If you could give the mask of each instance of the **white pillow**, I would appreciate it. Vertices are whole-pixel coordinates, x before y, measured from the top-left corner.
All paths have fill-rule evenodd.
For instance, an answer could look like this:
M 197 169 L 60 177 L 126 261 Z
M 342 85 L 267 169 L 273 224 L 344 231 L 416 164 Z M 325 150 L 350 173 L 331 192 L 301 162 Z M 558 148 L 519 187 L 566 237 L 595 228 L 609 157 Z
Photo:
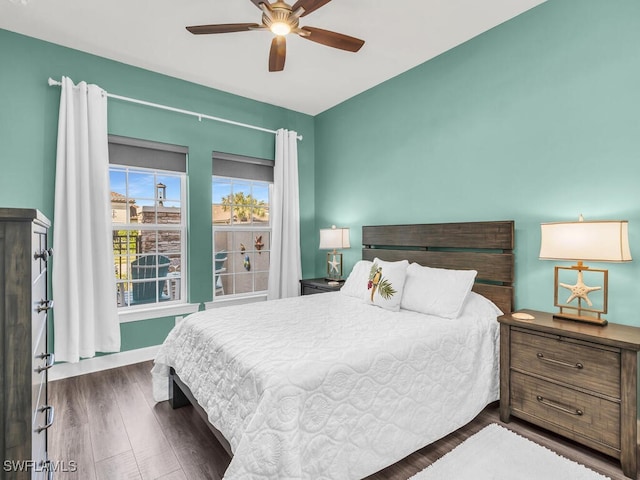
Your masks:
M 485 297 L 475 292 L 471 291 L 465 300 L 463 308 L 459 316 L 471 315 L 487 317 L 496 317 L 503 315 L 503 312 L 491 301 Z
M 358 298 L 363 298 L 370 270 L 373 262 L 366 260 L 359 260 L 354 266 L 351 272 L 345 281 L 340 291 L 342 293 L 346 295 Z
M 388 262 L 375 258 L 369 272 L 366 284 L 366 292 L 364 297 L 366 302 L 392 311 L 399 311 L 404 287 L 407 269 L 409 262 L 405 260 L 394 262 Z
M 474 270 L 455 270 L 426 267 L 413 263 L 407 269 L 407 275 L 401 303 L 401 308 L 446 318 L 455 318 L 459 316 L 478 272 Z

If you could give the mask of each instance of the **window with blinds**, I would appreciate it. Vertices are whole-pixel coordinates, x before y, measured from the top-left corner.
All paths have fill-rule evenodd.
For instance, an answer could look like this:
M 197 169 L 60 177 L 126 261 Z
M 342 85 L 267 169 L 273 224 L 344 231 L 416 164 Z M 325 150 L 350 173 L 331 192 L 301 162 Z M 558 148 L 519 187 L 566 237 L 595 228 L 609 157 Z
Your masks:
M 178 146 L 125 137 L 109 136 L 109 150 L 112 224 L 115 280 L 117 285 L 117 303 L 120 308 L 133 308 L 143 305 L 170 303 L 184 303 L 186 299 L 186 204 L 187 147 Z
M 266 292 L 268 282 L 271 230 L 270 215 L 271 193 L 273 181 L 273 161 L 264 159 L 230 154 L 221 152 L 212 152 L 212 213 L 214 276 L 214 300 L 223 296 L 240 296 Z

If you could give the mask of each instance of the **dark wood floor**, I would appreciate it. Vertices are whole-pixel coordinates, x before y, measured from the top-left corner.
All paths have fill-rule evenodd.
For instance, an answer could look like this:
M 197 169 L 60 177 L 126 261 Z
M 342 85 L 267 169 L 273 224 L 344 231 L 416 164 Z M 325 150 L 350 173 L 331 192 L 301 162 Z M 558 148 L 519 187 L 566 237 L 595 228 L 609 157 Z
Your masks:
M 78 466 L 77 472 L 57 473 L 56 479 L 101 480 L 135 479 L 192 480 L 213 480 L 221 478 L 231 460 L 204 423 L 191 407 L 172 410 L 167 402 L 157 403 L 153 402 L 150 375 L 151 361 L 121 368 L 50 382 L 50 401 L 55 407 L 56 419 L 49 432 L 50 456 L 53 460 L 76 461 Z M 370 477 L 369 480 L 395 479 L 404 480 L 421 470 L 490 423 L 500 423 L 497 406 L 493 405 L 488 407 L 471 423 L 441 440 L 411 455 L 400 462 Z M 617 461 L 520 421 L 514 420 L 507 426 L 518 433 L 615 480 L 625 480 Z

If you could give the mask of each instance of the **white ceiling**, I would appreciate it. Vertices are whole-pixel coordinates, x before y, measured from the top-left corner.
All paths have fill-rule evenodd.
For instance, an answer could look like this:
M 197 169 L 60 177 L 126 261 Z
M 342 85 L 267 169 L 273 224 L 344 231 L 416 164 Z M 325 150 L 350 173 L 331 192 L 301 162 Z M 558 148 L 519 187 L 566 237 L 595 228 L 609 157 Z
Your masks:
M 250 0 L 112 0 L 99 2 L 83 0 L 0 0 L 0 28 L 16 32 L 246 97 L 314 115 L 436 56 L 507 20 L 546 0 L 336 0 L 301 19 L 301 26 L 314 26 L 363 39 L 367 42 L 358 53 L 351 53 L 317 44 L 293 35 L 287 36 L 287 58 L 284 72 L 268 73 L 268 56 L 272 34 L 265 32 L 246 32 L 195 36 L 185 30 L 184 26 L 220 23 L 260 23 L 261 13 Z

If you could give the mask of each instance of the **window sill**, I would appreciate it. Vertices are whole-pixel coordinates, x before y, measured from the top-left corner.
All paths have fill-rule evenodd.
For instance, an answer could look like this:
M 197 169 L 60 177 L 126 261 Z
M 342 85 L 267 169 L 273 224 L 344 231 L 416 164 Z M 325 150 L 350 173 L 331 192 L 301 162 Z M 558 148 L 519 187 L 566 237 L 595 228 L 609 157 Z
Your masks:
M 265 293 L 252 295 L 242 296 L 224 297 L 220 299 L 204 303 L 206 310 L 228 306 L 239 305 L 251 303 L 255 303 L 267 300 L 267 294 Z
M 147 307 L 131 308 L 125 311 L 120 311 L 119 314 L 119 323 L 125 323 L 151 319 L 179 315 L 185 315 L 193 313 L 199 310 L 199 304 L 180 303 L 180 304 L 167 305 L 157 306 L 155 305 Z

